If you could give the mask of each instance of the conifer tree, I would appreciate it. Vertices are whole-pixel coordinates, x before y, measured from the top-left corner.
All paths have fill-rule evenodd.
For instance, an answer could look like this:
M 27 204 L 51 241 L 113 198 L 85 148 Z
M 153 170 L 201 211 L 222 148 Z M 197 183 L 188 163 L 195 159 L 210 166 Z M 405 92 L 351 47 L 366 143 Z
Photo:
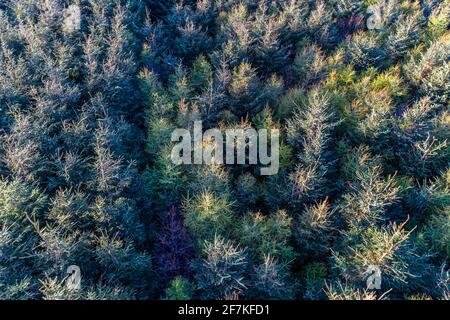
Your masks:
M 211 242 L 205 242 L 204 247 L 204 259 L 194 262 L 193 268 L 198 288 L 202 299 L 222 299 L 233 294 L 242 295 L 247 288 L 246 271 L 248 264 L 245 249 L 242 249 L 228 241 L 216 236 Z
M 0 299 L 346 299 L 401 299 L 414 300 L 449 299 L 449 147 L 449 0 L 399 1 L 330 0 L 236 1 L 210 0 L 163 1 L 113 0 L 2 0 L 0 10 Z M 170 157 L 176 143 L 171 138 L 174 129 L 193 130 L 195 121 L 202 121 L 203 130 L 214 129 L 277 129 L 279 133 L 279 172 L 270 176 L 259 175 L 264 163 L 239 165 L 223 164 L 175 164 Z M 367 270 L 377 266 L 382 274 L 382 289 L 376 292 L 367 289 Z M 79 290 L 67 286 L 68 266 L 80 266 L 82 281 Z M 213 138 L 200 142 L 205 149 L 212 146 Z
M 311 257 L 318 259 L 326 256 L 331 244 L 333 232 L 333 216 L 336 210 L 330 209 L 329 200 L 325 200 L 322 202 L 308 208 L 302 213 L 297 216 L 293 230 L 294 238 L 299 248 L 299 251 L 302 258 Z
M 335 115 L 329 108 L 329 96 L 325 93 L 320 92 L 318 87 L 309 92 L 307 99 L 302 106 L 300 104 L 292 119 L 288 122 L 287 127 L 288 142 L 296 149 L 299 163 L 295 171 L 291 173 L 289 177 L 290 197 L 291 201 L 296 202 L 314 201 L 330 194 L 333 189 L 331 183 L 327 182 L 327 175 L 332 175 L 334 164 L 332 145 L 330 143 L 330 136 L 333 129 L 337 124 Z

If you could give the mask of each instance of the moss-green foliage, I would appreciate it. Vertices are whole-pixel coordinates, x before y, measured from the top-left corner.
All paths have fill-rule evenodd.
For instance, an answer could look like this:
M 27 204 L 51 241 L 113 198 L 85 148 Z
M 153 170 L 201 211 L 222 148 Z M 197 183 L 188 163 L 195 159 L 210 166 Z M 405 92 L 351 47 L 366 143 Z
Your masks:
M 195 291 L 195 286 L 187 280 L 182 277 L 176 277 L 171 281 L 170 286 L 170 287 L 166 289 L 166 296 L 168 300 L 191 300 Z
M 342 249 L 338 252 L 333 253 L 333 259 L 336 267 L 354 286 L 363 288 L 365 284 L 361 276 L 371 264 L 379 267 L 383 275 L 382 279 L 387 286 L 407 292 L 421 290 L 421 288 L 432 275 L 433 270 L 426 264 L 428 256 L 421 251 L 414 242 L 412 231 L 407 231 L 403 228 L 405 223 L 399 224 L 392 223 L 386 227 L 377 228 L 371 227 L 362 230 L 357 227 L 353 227 L 350 231 L 343 234 L 342 241 Z
M 185 214 L 186 226 L 188 230 L 197 241 L 197 246 L 200 247 L 205 240 L 211 241 L 217 233 L 224 236 L 231 232 L 233 217 L 232 203 L 225 196 L 219 195 L 220 196 L 208 191 L 203 191 L 192 197 L 185 200 L 183 206 Z
M 449 293 L 449 84 L 449 0 L 403 1 L 341 0 L 317 1 L 295 0 L 271 1 L 137 1 L 3 0 L 0 7 L 0 299 L 448 299 Z M 260 176 L 260 165 L 176 165 L 171 159 L 173 129 L 191 129 L 201 119 L 204 129 L 278 129 L 280 133 L 280 169 L 275 176 Z M 383 287 L 378 291 L 367 290 L 364 273 L 371 264 L 380 267 Z M 65 282 L 67 266 L 78 265 L 82 272 L 81 290 L 69 290 Z M 72 3 L 81 8 L 81 28 L 67 28 L 65 10 Z M 366 10 L 373 4 L 380 10 L 381 24 L 375 29 L 367 28 L 373 13 Z
M 302 288 L 303 292 L 302 298 L 309 300 L 315 300 L 323 298 L 324 294 L 325 281 L 327 274 L 326 264 L 319 262 L 312 262 L 305 265 L 302 278 L 303 282 Z
M 251 253 L 255 255 L 255 260 L 261 262 L 268 256 L 275 258 L 287 263 L 294 259 L 295 255 L 293 247 L 289 244 L 291 235 L 291 228 L 292 220 L 285 211 L 279 211 L 276 213 L 264 216 L 260 213 L 253 214 L 249 213 L 244 216 L 235 233 L 239 239 L 241 244 L 248 248 Z

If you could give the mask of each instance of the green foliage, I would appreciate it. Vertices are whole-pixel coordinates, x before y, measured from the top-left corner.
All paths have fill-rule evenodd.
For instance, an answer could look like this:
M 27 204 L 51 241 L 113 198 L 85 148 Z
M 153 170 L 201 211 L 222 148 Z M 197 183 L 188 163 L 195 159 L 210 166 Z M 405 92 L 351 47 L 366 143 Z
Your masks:
M 376 36 L 372 34 L 367 34 L 363 32 L 356 34 L 352 37 L 351 41 L 346 49 L 346 61 L 354 66 L 359 69 L 365 69 L 369 67 L 380 67 L 382 63 L 386 57 L 386 53 L 380 45 Z
M 330 139 L 333 130 L 337 124 L 335 114 L 329 109 L 329 96 L 318 88 L 314 88 L 310 92 L 304 105 L 299 105 L 291 120 L 287 124 L 287 134 L 288 142 L 296 149 L 299 162 L 295 171 L 290 174 L 289 179 L 289 187 L 292 189 L 290 197 L 292 202 L 311 201 L 315 201 L 324 197 L 331 193 L 333 188 L 327 181 L 327 175 L 333 174 L 334 168 L 334 161 L 333 148 Z
M 177 277 L 171 281 L 170 287 L 166 289 L 166 295 L 168 300 L 192 300 L 195 289 L 194 285 L 192 284 L 187 280 L 182 277 Z
M 256 274 L 254 282 L 252 284 L 254 292 L 249 293 L 249 297 L 265 297 L 265 299 L 284 300 L 288 300 L 293 298 L 294 287 L 293 286 L 292 281 L 289 277 L 289 273 L 286 269 L 286 265 L 283 265 L 269 255 L 266 255 L 261 265 L 255 269 Z
M 246 116 L 248 113 L 253 115 L 261 111 L 265 106 L 265 105 L 273 102 L 281 92 L 283 84 L 279 78 L 274 75 L 265 82 L 265 83 L 260 80 L 254 68 L 248 63 L 242 63 L 233 69 L 231 76 L 231 80 L 229 90 L 232 105 L 231 110 L 239 116 Z
M 442 212 L 431 217 L 431 218 L 426 227 L 426 237 L 431 241 L 431 247 L 433 251 L 438 253 L 442 258 L 447 259 L 450 255 L 450 237 L 449 233 L 450 227 L 450 216 L 447 209 L 447 212 Z
M 418 89 L 421 94 L 429 96 L 435 101 L 442 103 L 448 103 L 449 91 L 449 85 L 448 81 L 450 71 L 448 58 L 449 54 L 448 44 L 449 42 L 449 35 L 444 35 L 432 43 L 427 50 L 417 55 L 413 55 L 404 68 L 406 77 L 414 87 Z
M 304 291 L 303 295 L 304 299 L 311 300 L 315 300 L 323 298 L 324 292 L 325 280 L 327 275 L 327 271 L 325 265 L 319 262 L 313 262 L 305 265 L 304 276 Z
M 382 178 L 382 167 L 372 160 L 367 152 L 363 147 L 356 150 L 349 157 L 349 162 L 345 165 L 344 170 L 350 175 L 349 188 L 349 192 L 344 194 L 340 205 L 342 214 L 346 221 L 350 224 L 370 225 L 380 220 L 387 220 L 386 211 L 397 199 L 399 189 L 393 177 Z
M 389 288 L 393 288 L 400 291 L 412 291 L 426 287 L 430 290 L 434 284 L 431 284 L 429 278 L 432 272 L 428 265 L 428 255 L 423 253 L 417 248 L 411 235 L 414 230 L 405 230 L 405 222 L 401 224 L 392 223 L 385 227 L 380 228 L 374 227 L 370 227 L 363 229 L 355 228 L 342 235 L 342 250 L 333 252 L 333 258 L 335 266 L 343 278 L 348 279 L 351 284 L 356 287 L 363 287 L 363 280 L 362 275 L 370 265 L 374 265 L 380 268 L 382 275 L 383 286 Z
M 448 0 L 446 0 L 439 3 L 436 7 L 432 9 L 430 16 L 429 15 L 427 26 L 425 30 L 426 37 L 426 41 L 432 41 L 442 36 L 448 29 L 448 23 L 450 16 L 449 4 Z
M 212 70 L 210 65 L 203 55 L 200 55 L 193 63 L 192 71 L 189 78 L 189 82 L 191 87 L 195 90 L 199 91 L 203 90 L 208 87 L 209 82 L 213 79 L 211 79 L 212 74 Z
M 364 289 L 356 289 L 351 287 L 346 284 L 342 284 L 341 282 L 337 282 L 334 284 L 327 284 L 326 291 L 326 295 L 329 300 L 378 300 L 375 292 Z
M 120 285 L 127 284 L 130 288 L 139 292 L 142 294 L 151 290 L 153 285 L 150 273 L 152 266 L 151 257 L 147 254 L 137 252 L 135 248 L 133 248 L 131 244 L 113 237 L 103 235 L 96 239 L 98 245 L 96 249 L 97 258 L 98 262 L 106 272 L 106 279 L 111 283 Z
M 327 256 L 331 243 L 333 228 L 333 220 L 332 220 L 335 210 L 331 209 L 328 200 L 324 200 L 323 202 L 306 208 L 304 212 L 298 215 L 295 221 L 293 232 L 294 238 L 301 256 L 303 258 L 321 258 Z
M 422 13 L 417 12 L 412 15 L 407 16 L 401 15 L 396 22 L 394 26 L 394 30 L 388 37 L 386 41 L 386 47 L 388 55 L 390 60 L 395 61 L 403 57 L 414 45 L 418 41 L 419 37 L 420 27 L 422 17 Z
M 238 203 L 243 204 L 242 208 L 250 207 L 255 205 L 258 199 L 260 192 L 257 180 L 253 175 L 249 173 L 241 174 L 237 179 L 235 189 L 235 196 Z
M 316 83 L 324 78 L 326 71 L 326 64 L 324 56 L 320 48 L 314 45 L 303 48 L 295 57 L 293 69 L 300 84 L 307 86 Z
M 47 205 L 47 198 L 41 193 L 38 190 L 28 186 L 28 185 L 17 180 L 11 182 L 0 180 L 0 217 L 4 225 L 7 226 L 15 222 L 25 221 L 27 215 L 31 217 L 36 215 L 40 215 Z
M 112 0 L 90 1 L 40 0 L 3 0 L 0 5 L 0 251 L 0 299 L 346 299 L 449 299 L 449 110 L 449 0 L 401 1 L 350 0 L 220 1 L 213 0 L 165 1 Z M 202 121 L 203 129 L 279 129 L 279 172 L 271 176 L 259 176 L 260 165 L 175 165 L 171 159 L 173 129 L 193 129 L 194 121 Z M 363 273 L 370 264 L 380 267 L 382 274 L 381 292 L 368 291 Z M 70 291 L 65 282 L 67 266 L 78 265 L 82 271 L 82 289 Z M 80 6 L 80 25 L 67 14 L 69 4 Z M 380 12 L 380 24 L 373 29 L 369 24 L 375 16 L 372 4 Z
M 237 237 L 242 245 L 248 248 L 251 253 L 255 256 L 255 260 L 261 262 L 269 256 L 277 259 L 285 263 L 290 263 L 295 257 L 294 249 L 288 244 L 291 236 L 291 227 L 292 221 L 284 211 L 278 211 L 277 213 L 264 216 L 260 213 L 245 215 L 236 231 Z
M 42 299 L 47 300 L 134 300 L 136 297 L 133 291 L 118 287 L 112 287 L 104 285 L 99 285 L 82 288 L 82 291 L 68 289 L 64 281 L 60 281 L 56 278 L 51 278 L 47 277 L 41 281 L 41 289 Z
M 206 259 L 195 261 L 193 267 L 199 290 L 202 299 L 222 299 L 234 294 L 241 295 L 247 288 L 245 277 L 247 273 L 246 270 L 248 263 L 245 250 L 241 249 L 230 242 L 216 236 L 211 242 L 205 241 L 203 252 Z
M 394 157 L 398 159 L 398 165 L 400 170 L 408 175 L 420 178 L 435 176 L 439 174 L 445 163 L 448 157 L 447 136 L 444 132 L 447 131 L 448 124 L 446 122 L 447 112 L 443 110 L 441 105 L 431 102 L 429 98 L 423 98 L 415 103 L 405 112 L 394 130 L 393 149 Z
M 224 195 L 217 195 L 209 191 L 202 191 L 196 195 L 185 199 L 183 205 L 186 224 L 189 232 L 196 240 L 196 245 L 200 247 L 204 241 L 210 241 L 214 240 L 217 234 L 224 236 L 230 233 L 233 220 L 232 202 Z

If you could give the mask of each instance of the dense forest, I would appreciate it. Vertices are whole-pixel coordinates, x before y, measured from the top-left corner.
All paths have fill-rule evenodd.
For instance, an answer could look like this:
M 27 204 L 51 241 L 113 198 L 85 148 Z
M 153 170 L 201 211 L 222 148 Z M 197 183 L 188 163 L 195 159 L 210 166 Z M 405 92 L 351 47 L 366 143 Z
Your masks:
M 450 0 L 93 0 L 1 0 L 0 5 L 0 299 L 280 299 L 313 300 L 406 299 L 413 300 L 450 299 L 450 197 L 449 188 Z M 181 165 L 171 162 L 172 133 L 175 128 L 190 128 L 200 119 L 204 128 L 280 129 L 279 170 L 275 175 L 260 175 L 260 165 Z M 81 269 L 81 288 L 74 289 L 67 285 L 67 267 L 75 265 Z M 381 273 L 381 289 L 367 288 L 366 270 L 375 265 Z

